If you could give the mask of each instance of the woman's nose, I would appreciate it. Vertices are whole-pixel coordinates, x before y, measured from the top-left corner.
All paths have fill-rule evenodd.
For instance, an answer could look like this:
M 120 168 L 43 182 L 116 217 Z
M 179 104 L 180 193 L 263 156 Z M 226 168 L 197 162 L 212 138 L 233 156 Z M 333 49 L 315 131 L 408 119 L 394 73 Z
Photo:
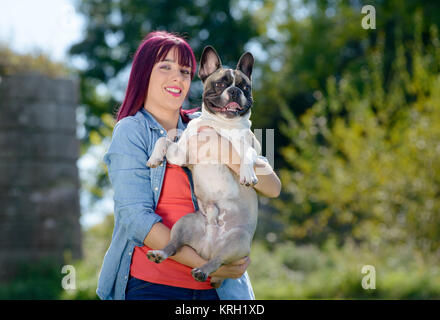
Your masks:
M 182 81 L 185 77 L 185 76 L 180 70 L 176 70 L 178 71 L 173 72 L 172 77 L 172 79 L 178 81 Z

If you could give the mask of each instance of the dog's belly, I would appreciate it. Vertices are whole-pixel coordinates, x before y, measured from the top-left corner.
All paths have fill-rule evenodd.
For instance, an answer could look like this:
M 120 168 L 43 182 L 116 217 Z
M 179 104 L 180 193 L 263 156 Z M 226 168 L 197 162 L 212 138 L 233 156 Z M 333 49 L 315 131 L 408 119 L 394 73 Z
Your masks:
M 225 201 L 222 203 L 216 203 L 212 205 L 218 206 L 218 215 L 213 219 L 205 216 L 205 221 L 204 232 L 201 238 L 194 244 L 194 248 L 202 258 L 209 260 L 218 255 L 223 248 L 229 247 L 229 251 L 233 252 L 234 257 L 232 261 L 236 261 L 249 253 L 251 244 L 257 221 L 256 209 L 257 204 L 246 207 L 247 203 L 239 204 L 230 202 L 226 204 Z M 240 241 L 235 241 L 238 237 Z
M 258 200 L 256 192 L 253 187 L 244 186 L 240 184 L 237 178 L 226 165 L 213 165 L 197 164 L 192 169 L 192 173 L 194 181 L 194 192 L 198 199 L 200 214 L 204 215 L 205 221 L 205 231 L 202 237 L 192 243 L 193 248 L 205 259 L 211 259 L 216 253 L 216 249 L 226 246 L 236 246 L 238 259 L 242 257 L 240 252 L 245 252 L 250 249 L 251 241 L 256 228 L 258 211 Z M 230 235 L 240 233 L 245 235 L 242 239 L 248 239 L 247 243 L 230 243 Z

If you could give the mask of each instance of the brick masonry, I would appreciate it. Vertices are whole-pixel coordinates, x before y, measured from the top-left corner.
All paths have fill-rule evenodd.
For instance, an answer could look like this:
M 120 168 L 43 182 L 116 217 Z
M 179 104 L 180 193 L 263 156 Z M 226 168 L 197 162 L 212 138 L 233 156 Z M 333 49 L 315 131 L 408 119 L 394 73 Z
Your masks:
M 76 107 L 78 103 L 78 81 L 70 79 L 55 79 L 42 75 L 33 73 L 7 76 L 1 76 L 0 87 L 0 281 L 9 278 L 13 275 L 17 263 L 33 263 L 47 257 L 62 264 L 65 253 L 70 252 L 73 258 L 80 258 L 82 254 L 81 241 L 78 170 L 76 165 L 79 155 L 79 142 L 76 137 Z

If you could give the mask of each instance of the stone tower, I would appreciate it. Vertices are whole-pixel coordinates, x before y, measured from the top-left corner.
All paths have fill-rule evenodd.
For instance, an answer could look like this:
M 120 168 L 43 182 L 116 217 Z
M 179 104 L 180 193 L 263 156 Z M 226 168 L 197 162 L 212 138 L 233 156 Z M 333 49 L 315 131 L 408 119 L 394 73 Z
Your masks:
M 31 263 L 48 258 L 61 263 L 67 251 L 74 258 L 81 258 L 81 230 L 79 222 L 80 213 L 79 200 L 79 181 L 76 163 L 79 156 L 79 142 L 76 136 L 76 108 L 78 101 L 78 82 L 70 79 L 54 79 L 37 73 L 2 76 L 0 82 L 0 280 L 8 278 L 13 275 L 18 262 Z

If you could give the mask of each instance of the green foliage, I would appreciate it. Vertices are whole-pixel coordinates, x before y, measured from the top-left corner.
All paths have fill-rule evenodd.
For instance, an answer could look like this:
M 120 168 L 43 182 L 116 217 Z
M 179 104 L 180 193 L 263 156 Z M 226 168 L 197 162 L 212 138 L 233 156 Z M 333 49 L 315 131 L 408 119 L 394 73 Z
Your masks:
M 426 0 L 417 1 L 331 1 L 305 0 L 301 1 L 279 0 L 264 2 L 264 6 L 255 13 L 255 18 L 259 24 L 259 36 L 256 40 L 264 51 L 266 58 L 257 62 L 257 67 L 262 69 L 263 76 L 255 83 L 254 97 L 255 101 L 252 117 L 254 126 L 258 128 L 275 128 L 275 141 L 276 169 L 288 165 L 280 152 L 281 148 L 289 145 L 290 139 L 279 133 L 278 126 L 285 121 L 279 110 L 286 107 L 298 118 L 324 95 L 328 94 L 327 79 L 332 76 L 337 83 L 345 73 L 350 72 L 356 85 L 362 86 L 360 72 L 370 59 L 370 48 L 376 46 L 379 39 L 379 33 L 383 34 L 385 41 L 383 45 L 383 61 L 386 81 L 396 53 L 395 40 L 398 36 L 405 40 L 414 39 L 414 12 L 420 12 L 423 18 L 420 33 L 425 46 L 429 40 L 429 29 L 431 25 L 440 26 L 440 3 Z M 376 8 L 376 29 L 365 30 L 360 26 L 364 15 L 361 11 L 362 6 L 367 4 L 372 5 Z
M 7 75 L 21 73 L 37 72 L 52 77 L 64 77 L 74 72 L 68 69 L 65 65 L 51 61 L 49 57 L 42 53 L 38 52 L 31 54 L 19 54 L 14 52 L 5 45 L 0 43 L 0 75 Z
M 66 290 L 62 292 L 59 298 L 62 299 L 88 300 L 93 299 L 99 299 L 96 293 L 98 279 L 100 270 L 104 256 L 110 244 L 114 223 L 113 215 L 107 215 L 102 223 L 84 231 L 84 238 L 83 247 L 84 255 L 83 259 L 72 263 L 76 270 L 76 290 Z
M 81 260 L 72 260 L 68 252 L 66 252 L 63 264 L 49 259 L 45 259 L 35 262 L 24 261 L 18 265 L 16 275 L 9 281 L 0 285 L 0 299 L 36 299 L 55 300 L 60 299 L 69 300 L 73 299 L 78 300 L 85 300 L 98 299 L 96 292 L 98 278 L 101 265 L 106 251 L 110 243 L 113 227 L 113 215 L 108 215 L 102 223 L 89 229 L 84 231 L 83 256 Z M 76 288 L 64 290 L 62 286 L 62 281 L 64 277 L 68 275 L 72 276 L 73 272 L 62 273 L 62 265 L 72 265 L 74 268 L 74 278 L 71 278 Z
M 46 299 L 57 299 L 62 290 L 61 282 L 63 274 L 61 274 L 59 264 L 49 259 L 42 259 L 42 260 L 31 262 L 28 261 L 19 263 L 15 275 L 7 282 L 2 282 L 0 289 L 0 300 L 7 299 L 19 300 L 22 299 Z
M 428 48 L 422 45 L 420 32 L 415 35 L 415 40 L 409 43 L 396 42 L 396 57 L 387 80 L 384 79 L 384 64 L 383 41 L 376 47 L 372 48 L 368 64 L 361 69 L 363 88 L 357 88 L 349 71 L 338 81 L 332 77 L 328 79 L 327 86 L 328 95 L 324 97 L 298 119 L 289 109 L 283 108 L 283 114 L 289 124 L 282 127 L 284 134 L 290 138 L 291 145 L 283 149 L 282 153 L 291 168 L 282 170 L 282 180 L 288 199 L 277 201 L 276 205 L 286 224 L 286 237 L 297 240 L 322 242 L 331 234 L 337 235 L 339 241 L 351 236 L 357 240 L 404 242 L 415 242 L 421 247 L 429 250 L 440 249 L 439 182 L 440 100 L 440 54 L 436 26 L 431 29 L 431 44 Z
M 329 239 L 321 249 L 315 245 L 308 245 L 302 246 L 287 242 L 278 244 L 269 250 L 260 242 L 254 242 L 251 254 L 251 263 L 248 270 L 256 297 L 263 300 L 278 299 L 425 299 L 440 299 L 440 273 L 438 267 L 438 258 L 428 257 L 422 252 L 415 248 L 406 244 L 384 247 L 378 246 L 356 245 L 352 242 L 348 242 L 341 247 L 337 246 L 336 241 Z M 362 267 L 366 265 L 374 266 L 376 279 L 375 289 L 362 289 L 362 280 L 368 273 L 362 273 Z

